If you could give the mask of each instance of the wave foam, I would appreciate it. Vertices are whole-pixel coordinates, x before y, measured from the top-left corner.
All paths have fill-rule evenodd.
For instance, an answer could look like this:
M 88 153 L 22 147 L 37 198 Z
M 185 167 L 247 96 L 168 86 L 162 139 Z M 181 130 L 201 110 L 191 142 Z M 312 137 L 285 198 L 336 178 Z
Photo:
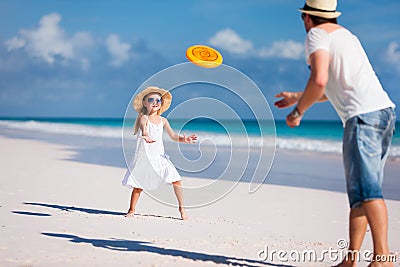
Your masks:
M 122 138 L 122 129 L 119 127 L 95 126 L 77 124 L 61 123 L 30 121 L 18 121 L 4 120 L 0 122 L 0 126 L 12 129 L 30 130 L 50 133 L 75 135 L 106 138 Z M 334 153 L 340 154 L 342 150 L 342 143 L 338 141 L 316 139 L 300 138 L 285 138 L 279 137 L 275 139 L 277 148 L 281 149 L 301 151 Z M 243 136 L 220 134 L 205 132 L 198 132 L 199 141 L 209 140 L 216 145 L 221 146 L 229 146 L 238 147 L 242 146 L 259 147 L 266 142 L 269 147 L 273 146 L 273 138 L 271 137 L 264 138 L 252 136 Z M 400 157 L 400 146 L 392 146 L 389 155 L 391 157 Z M 166 139 L 167 143 L 170 139 Z
M 116 128 L 103 126 L 91 126 L 74 124 L 62 123 L 40 122 L 31 120 L 33 121 L 0 121 L 0 126 L 4 126 L 13 129 L 30 130 L 50 133 L 63 134 L 70 134 L 75 135 L 95 137 L 116 138 L 121 138 L 122 134 L 120 128 Z

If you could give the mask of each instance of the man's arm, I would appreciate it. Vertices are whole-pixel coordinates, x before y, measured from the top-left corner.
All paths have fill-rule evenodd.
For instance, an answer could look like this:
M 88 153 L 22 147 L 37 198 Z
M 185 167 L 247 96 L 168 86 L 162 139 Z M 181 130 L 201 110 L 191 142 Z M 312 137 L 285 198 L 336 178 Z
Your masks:
M 306 87 L 297 105 L 297 108 L 302 115 L 304 112 L 316 102 L 320 101 L 324 97 L 326 84 L 327 84 L 329 76 L 329 53 L 325 50 L 318 50 L 310 55 L 311 67 L 311 73 Z
M 296 108 L 298 112 L 302 115 L 316 102 L 321 102 L 321 100 L 326 100 L 325 92 L 325 88 L 328 81 L 329 75 L 329 53 L 324 50 L 318 50 L 310 55 L 311 69 L 311 73 L 305 89 L 298 102 Z M 293 116 L 291 112 L 286 119 L 288 126 L 295 127 L 299 125 L 302 118 L 302 116 Z

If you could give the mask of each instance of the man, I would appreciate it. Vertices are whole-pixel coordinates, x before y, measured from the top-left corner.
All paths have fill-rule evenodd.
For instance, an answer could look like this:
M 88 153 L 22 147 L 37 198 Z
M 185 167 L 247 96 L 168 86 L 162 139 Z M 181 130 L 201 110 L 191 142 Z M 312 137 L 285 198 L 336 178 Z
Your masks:
M 336 0 L 307 0 L 305 6 L 300 10 L 307 34 L 305 43 L 306 59 L 310 67 L 311 72 L 307 85 L 303 92 L 283 92 L 275 96 L 282 98 L 274 104 L 279 108 L 285 108 L 297 104 L 291 113 L 286 118 L 287 125 L 291 127 L 299 126 L 304 113 L 313 103 L 329 100 L 333 105 L 344 124 L 343 149 L 343 160 L 345 169 L 347 192 L 351 209 L 349 219 L 349 251 L 360 251 L 368 223 L 372 234 L 374 250 L 374 258 L 369 266 L 394 266 L 392 262 L 387 261 L 387 257 L 390 253 L 388 246 L 388 218 L 386 206 L 382 196 L 381 187 L 383 175 L 383 169 L 394 130 L 395 119 L 394 104 L 383 89 L 358 39 L 345 28 L 337 24 L 337 18 L 342 14 L 336 10 Z M 356 266 L 356 258 L 346 257 L 339 266 Z

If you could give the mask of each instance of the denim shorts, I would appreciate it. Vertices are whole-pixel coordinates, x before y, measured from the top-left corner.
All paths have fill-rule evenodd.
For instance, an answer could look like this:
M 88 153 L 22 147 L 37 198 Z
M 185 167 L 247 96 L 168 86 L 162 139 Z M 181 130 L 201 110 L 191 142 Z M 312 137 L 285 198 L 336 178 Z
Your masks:
M 356 116 L 347 120 L 345 126 L 343 140 L 343 159 L 345 171 L 347 192 L 351 208 L 358 208 L 365 201 L 383 198 L 381 187 L 383 179 L 383 170 L 387 158 L 390 145 L 395 129 L 396 116 L 393 108 L 388 108 Z

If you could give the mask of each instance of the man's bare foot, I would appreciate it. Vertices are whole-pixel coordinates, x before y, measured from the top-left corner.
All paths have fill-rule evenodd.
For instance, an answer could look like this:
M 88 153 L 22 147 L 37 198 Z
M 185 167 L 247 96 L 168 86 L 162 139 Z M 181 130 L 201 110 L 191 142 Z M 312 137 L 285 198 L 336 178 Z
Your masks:
M 385 262 L 380 262 L 374 261 L 376 262 L 372 262 L 367 266 L 370 267 L 394 267 L 394 263 L 392 262 L 387 261 Z M 345 259 L 339 264 L 332 267 L 355 267 L 357 262 L 357 260 L 353 261 L 349 260 L 351 259 Z
M 357 263 L 358 259 L 354 257 L 358 257 L 356 255 L 352 255 L 350 252 L 342 261 L 342 262 L 337 265 L 331 267 L 356 267 L 357 265 Z
M 181 215 L 181 219 L 184 220 L 188 220 L 189 218 L 189 217 L 186 212 L 184 208 L 182 206 L 181 208 L 180 206 L 179 211 Z
M 337 265 L 331 267 L 354 267 L 356 266 L 356 262 L 353 262 L 349 260 L 344 259 L 342 262 Z
M 394 267 L 394 263 L 389 261 L 374 261 L 376 262 L 372 262 L 367 266 L 370 267 Z
M 134 214 L 135 210 L 128 210 L 127 214 L 125 214 L 125 217 L 130 218 L 130 217 L 134 217 Z

